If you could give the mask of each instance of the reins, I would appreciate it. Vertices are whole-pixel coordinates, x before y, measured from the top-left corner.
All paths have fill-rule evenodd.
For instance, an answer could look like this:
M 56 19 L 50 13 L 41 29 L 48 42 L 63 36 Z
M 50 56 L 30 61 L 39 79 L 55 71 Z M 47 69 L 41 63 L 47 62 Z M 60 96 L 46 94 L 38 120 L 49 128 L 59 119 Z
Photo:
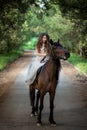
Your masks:
M 51 45 L 51 51 L 50 55 L 48 54 L 42 58 L 43 59 L 39 62 L 42 63 L 47 62 L 45 61 L 46 57 L 52 57 L 52 59 L 57 60 L 60 58 L 55 55 L 53 47 Z M 47 61 L 49 60 L 48 58 Z

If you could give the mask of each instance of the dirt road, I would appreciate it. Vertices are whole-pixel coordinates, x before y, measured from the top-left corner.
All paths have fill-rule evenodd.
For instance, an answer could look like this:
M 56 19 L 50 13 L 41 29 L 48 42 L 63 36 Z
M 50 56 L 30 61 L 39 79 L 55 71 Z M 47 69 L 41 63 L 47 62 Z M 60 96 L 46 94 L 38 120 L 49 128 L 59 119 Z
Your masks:
M 2 83 L 1 81 L 0 88 L 4 83 L 4 88 L 2 93 L 4 95 L 0 97 L 0 130 L 34 130 L 32 129 L 40 130 L 44 130 L 42 129 L 49 130 L 53 129 L 58 130 L 87 130 L 87 83 L 85 78 L 79 76 L 78 72 L 72 65 L 67 62 L 62 62 L 62 69 L 60 75 L 59 83 L 57 87 L 55 101 L 54 116 L 57 123 L 57 127 L 51 127 L 48 121 L 49 111 L 49 98 L 48 93 L 45 97 L 44 104 L 44 108 L 42 116 L 43 126 L 39 127 L 36 126 L 36 117 L 31 118 L 30 115 L 31 110 L 30 106 L 29 97 L 29 89 L 27 84 L 25 83 L 26 75 L 28 69 L 28 65 L 32 57 L 31 56 L 31 52 L 27 54 L 22 55 L 24 56 L 18 60 L 13 64 L 9 68 L 0 74 L 2 74 L 1 78 L 3 79 L 4 78 L 5 79 L 7 84 L 6 83 L 5 85 L 3 80 Z M 34 60 L 34 55 L 33 58 Z

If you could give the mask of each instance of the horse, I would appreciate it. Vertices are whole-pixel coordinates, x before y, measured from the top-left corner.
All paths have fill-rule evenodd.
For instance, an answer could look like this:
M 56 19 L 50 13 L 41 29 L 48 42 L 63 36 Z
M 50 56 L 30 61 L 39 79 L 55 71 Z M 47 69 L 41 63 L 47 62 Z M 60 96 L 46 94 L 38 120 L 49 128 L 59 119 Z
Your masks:
M 45 97 L 46 93 L 49 93 L 50 99 L 50 110 L 49 121 L 51 125 L 56 126 L 56 122 L 54 120 L 54 114 L 53 116 L 54 110 L 54 101 L 56 88 L 58 83 L 59 75 L 61 68 L 61 64 L 60 59 L 67 60 L 70 56 L 70 55 L 69 51 L 62 46 L 59 42 L 59 39 L 57 42 L 53 42 L 52 46 L 51 47 L 51 53 L 49 54 L 49 58 L 45 64 L 39 69 L 39 73 L 37 75 L 35 80 L 34 81 L 29 87 L 30 91 L 29 89 L 30 95 L 30 100 L 32 108 L 31 116 L 33 116 L 37 115 L 37 124 L 38 126 L 42 125 L 41 117 L 42 115 L 42 111 L 44 106 L 43 102 L 44 100 L 44 95 Z M 35 94 L 35 90 L 37 90 L 37 93 L 35 97 Z M 43 58 L 41 62 L 43 62 L 45 58 Z M 39 108 L 38 110 L 38 106 L 39 104 Z M 35 99 L 36 97 L 36 101 Z

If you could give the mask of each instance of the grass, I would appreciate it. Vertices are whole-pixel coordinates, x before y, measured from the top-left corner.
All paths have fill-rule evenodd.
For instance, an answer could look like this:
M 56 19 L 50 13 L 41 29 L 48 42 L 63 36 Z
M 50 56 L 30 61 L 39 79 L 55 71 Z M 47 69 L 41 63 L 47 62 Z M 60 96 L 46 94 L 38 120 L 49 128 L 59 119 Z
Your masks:
M 74 65 L 79 71 L 79 72 L 83 74 L 86 73 L 87 75 L 87 59 L 84 58 L 76 54 L 71 53 L 71 55 L 68 61 Z
M 4 55 L 0 54 L 0 70 L 2 70 L 6 68 L 8 64 L 12 62 L 18 58 L 19 58 L 22 52 L 23 51 L 14 51 L 16 50 L 13 51 L 8 54 L 2 54 Z

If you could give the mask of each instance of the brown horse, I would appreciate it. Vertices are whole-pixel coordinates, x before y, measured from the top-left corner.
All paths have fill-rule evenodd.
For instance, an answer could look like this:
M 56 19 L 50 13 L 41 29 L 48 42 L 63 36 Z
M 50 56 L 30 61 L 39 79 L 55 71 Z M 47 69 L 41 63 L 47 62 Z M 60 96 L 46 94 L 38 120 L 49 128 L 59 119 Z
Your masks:
M 58 81 L 60 69 L 61 67 L 60 59 L 64 59 L 65 60 L 69 58 L 70 56 L 70 52 L 69 54 L 68 50 L 64 49 L 62 45 L 61 45 L 58 40 L 58 42 L 53 43 L 52 47 L 51 48 L 51 52 L 49 56 L 49 59 L 42 68 L 40 72 L 33 83 L 29 86 L 30 92 L 30 98 L 32 109 L 31 116 L 32 114 L 32 116 L 37 114 L 38 118 L 37 119 L 37 125 L 41 125 L 42 124 L 41 119 L 41 115 L 43 108 L 43 102 L 45 94 L 48 92 L 50 96 L 50 110 L 49 121 L 51 125 L 56 125 L 56 122 L 54 121 L 53 112 L 54 101 L 55 93 Z M 35 101 L 35 92 L 36 88 L 38 90 L 36 99 L 36 104 Z M 39 105 L 39 111 L 38 108 L 38 103 Z M 45 58 L 42 60 L 43 61 Z M 39 101 L 40 98 L 40 103 Z

